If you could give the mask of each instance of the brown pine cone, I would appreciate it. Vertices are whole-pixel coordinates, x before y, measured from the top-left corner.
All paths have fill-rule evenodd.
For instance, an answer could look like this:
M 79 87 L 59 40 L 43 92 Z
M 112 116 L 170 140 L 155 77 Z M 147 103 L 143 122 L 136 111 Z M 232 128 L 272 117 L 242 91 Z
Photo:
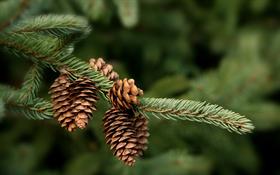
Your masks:
M 70 98 L 69 97 L 70 92 L 69 91 L 70 81 L 67 75 L 65 74 L 61 74 L 54 82 L 51 86 L 50 88 L 50 92 L 52 101 L 54 116 L 58 121 L 61 125 L 61 126 L 66 128 L 69 132 L 74 131 L 77 127 L 74 120 L 74 115 L 71 111 L 71 107 L 70 109 L 71 103 L 72 103 Z
M 148 123 L 146 118 L 141 115 L 135 116 L 134 112 L 130 110 L 125 111 L 121 111 L 115 108 L 111 108 L 113 109 L 108 110 L 104 116 L 103 121 L 104 130 L 106 142 L 106 144 L 110 145 L 110 148 L 115 156 L 129 166 L 133 166 L 136 161 L 136 157 L 140 156 L 147 149 L 148 137 L 149 136 L 148 129 Z
M 114 107 L 122 110 L 133 109 L 133 105 L 139 105 L 140 103 L 140 102 L 137 97 L 143 95 L 143 91 L 140 89 L 135 85 L 135 81 L 132 79 L 127 80 L 126 78 L 123 80 L 117 80 L 114 84 L 112 88 L 110 90 L 108 95 Z
M 50 89 L 50 92 L 52 100 L 54 115 L 57 119 L 61 126 L 65 128 L 70 132 L 74 131 L 78 127 L 82 129 L 86 127 L 90 118 L 91 118 L 92 112 L 96 110 L 95 104 L 98 99 L 97 93 L 97 89 L 92 81 L 86 78 L 82 78 L 78 79 L 72 83 L 70 81 L 66 74 L 61 74 L 54 82 Z
M 91 58 L 89 62 L 90 62 L 90 65 L 94 70 L 99 71 L 105 76 L 109 78 L 110 80 L 114 81 L 118 79 L 119 77 L 119 75 L 114 71 L 113 70 L 113 66 L 110 64 L 106 64 L 106 63 L 102 58 L 98 58 L 97 60 L 93 58 Z
M 75 117 L 75 123 L 79 128 L 84 129 L 87 125 L 89 121 L 89 119 L 91 119 L 92 114 L 96 109 L 96 103 L 99 98 L 98 99 L 97 91 L 98 91 L 95 85 L 90 79 L 86 78 L 80 78 L 70 85 L 70 98 L 72 101 L 70 108 L 71 108 L 71 112 Z

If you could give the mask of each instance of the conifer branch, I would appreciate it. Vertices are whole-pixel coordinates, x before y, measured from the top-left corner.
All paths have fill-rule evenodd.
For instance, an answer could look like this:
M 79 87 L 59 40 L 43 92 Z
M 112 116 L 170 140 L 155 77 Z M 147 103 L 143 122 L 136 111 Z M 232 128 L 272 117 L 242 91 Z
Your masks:
M 67 41 L 54 37 L 40 35 L 33 33 L 22 34 L 12 33 L 5 33 L 0 35 L 0 45 L 8 49 L 18 55 L 22 55 L 28 58 L 30 58 L 35 62 L 39 61 L 47 65 L 53 65 L 56 69 L 65 68 L 70 72 L 78 77 L 83 76 L 88 77 L 94 81 L 101 91 L 106 92 L 112 87 L 113 82 L 108 79 L 107 77 L 102 75 L 101 73 L 90 68 L 89 64 L 76 57 L 72 56 L 72 48 Z
M 22 55 L 26 57 L 31 59 L 32 61 L 37 62 L 39 61 L 46 64 L 53 64 L 52 60 L 55 60 L 58 56 L 63 55 L 68 55 L 72 53 L 72 47 L 69 48 L 67 44 L 69 44 L 58 38 L 35 34 L 33 33 L 26 34 L 8 33 L 1 33 L 0 36 L 0 45 L 17 55 Z
M 79 38 L 86 36 L 90 32 L 90 28 L 87 21 L 84 18 L 70 15 L 41 15 L 43 16 L 34 17 L 25 19 L 16 24 L 11 31 L 17 33 L 40 33 L 44 34 L 53 35 L 57 37 L 67 37 L 75 35 L 75 36 L 79 36 Z
M 202 122 L 215 125 L 228 130 L 228 131 L 232 132 L 232 131 L 240 134 L 249 133 L 254 129 L 254 127 L 250 120 L 239 114 L 223 108 L 217 105 L 209 104 L 205 102 L 199 102 L 188 100 L 181 100 L 162 98 L 142 98 L 141 101 L 140 112 L 149 116 L 153 116 L 158 118 L 162 118 L 175 120 L 179 119 L 180 120 L 186 120 L 193 121 Z
M 28 100 L 28 98 L 20 98 L 22 97 L 24 92 L 18 91 L 10 87 L 1 85 L 0 88 L 0 97 L 4 102 L 8 110 L 16 114 L 22 114 L 27 117 L 27 118 L 40 120 L 53 118 L 52 117 L 52 112 L 51 103 L 42 99 L 43 98 L 33 98 L 32 100 Z
M 31 119 L 38 120 L 51 119 L 53 116 L 52 110 L 51 103 L 40 98 L 37 98 L 33 99 L 32 103 L 30 102 L 26 103 L 17 101 L 13 98 L 9 98 L 9 100 L 5 102 L 7 109 L 13 113 L 17 114 L 18 115 L 23 115 L 28 118 Z
M 36 96 L 38 92 L 42 79 L 43 67 L 40 65 L 36 63 L 30 68 L 30 69 L 27 73 L 24 79 L 24 83 L 22 84 L 22 88 L 20 89 L 22 96 L 21 94 L 20 99 L 25 99 L 28 101 L 32 101 Z

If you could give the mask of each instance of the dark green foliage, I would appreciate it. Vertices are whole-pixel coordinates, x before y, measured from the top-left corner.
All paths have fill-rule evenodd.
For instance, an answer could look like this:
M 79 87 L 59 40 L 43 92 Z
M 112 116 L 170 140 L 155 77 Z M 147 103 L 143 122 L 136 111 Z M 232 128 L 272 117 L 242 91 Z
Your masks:
M 277 160 L 279 153 L 280 108 L 279 104 L 280 82 L 280 61 L 279 2 L 272 0 L 258 0 L 252 1 L 230 0 L 199 1 L 191 0 L 135 0 L 132 9 L 124 9 L 126 0 L 64 0 L 60 1 L 20 0 L 5 0 L 0 2 L 0 47 L 19 55 L 15 56 L 1 51 L 0 67 L 2 75 L 0 79 L 3 84 L 11 83 L 16 89 L 4 86 L 0 87 L 0 156 L 0 174 L 36 174 L 40 175 L 81 174 L 151 174 L 163 175 L 168 174 L 180 175 L 187 174 L 279 174 L 280 170 Z M 169 112 L 155 115 L 162 120 L 158 120 L 150 113 L 142 110 L 150 116 L 150 128 L 149 149 L 133 168 L 125 167 L 113 157 L 104 142 L 101 124 L 101 119 L 108 105 L 105 97 L 98 105 L 98 110 L 88 128 L 69 135 L 52 120 L 37 121 L 27 120 L 21 116 L 39 119 L 53 118 L 47 90 L 57 75 L 53 71 L 65 66 L 70 70 L 74 79 L 82 75 L 86 75 L 96 82 L 104 94 L 113 84 L 97 72 L 91 71 L 86 63 L 90 57 L 101 57 L 113 63 L 114 67 L 122 77 L 134 78 L 146 95 L 142 100 L 143 106 L 150 109 L 163 110 L 169 109 Z M 168 121 L 163 118 L 187 119 L 188 115 L 177 115 L 180 111 L 189 109 L 201 111 L 206 110 L 198 121 L 202 120 L 206 115 L 223 111 L 220 107 L 212 106 L 209 112 L 206 103 L 192 101 L 204 101 L 222 106 L 235 112 L 229 119 L 239 119 L 245 115 L 252 121 L 256 128 L 252 134 L 242 136 L 211 126 L 188 121 Z M 24 57 L 30 60 L 30 71 L 22 70 L 18 57 Z M 185 100 L 171 102 L 163 99 L 150 99 L 146 97 L 165 97 Z M 190 108 L 187 103 L 197 104 Z M 172 116 L 172 111 L 176 110 L 176 116 Z M 125 10 L 136 13 L 127 14 Z M 88 27 L 92 27 L 91 34 Z M 238 132 L 237 128 L 230 128 Z M 5 111 L 5 116 L 1 115 Z

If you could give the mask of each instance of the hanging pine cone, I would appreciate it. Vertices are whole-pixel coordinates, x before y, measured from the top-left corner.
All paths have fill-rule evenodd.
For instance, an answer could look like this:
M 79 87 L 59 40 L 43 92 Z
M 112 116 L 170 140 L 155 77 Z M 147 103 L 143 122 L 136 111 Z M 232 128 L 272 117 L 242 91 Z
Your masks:
M 109 97 L 114 107 L 124 110 L 129 109 L 133 109 L 133 105 L 139 105 L 140 103 L 140 102 L 137 97 L 143 95 L 143 91 L 140 89 L 135 85 L 135 81 L 132 79 L 127 80 L 126 78 L 123 80 L 117 80 L 112 87 L 109 92 Z
M 71 112 L 71 108 L 70 108 L 72 101 L 69 97 L 70 93 L 69 91 L 70 81 L 67 75 L 65 74 L 61 74 L 54 82 L 50 88 L 50 92 L 52 101 L 54 116 L 58 121 L 61 125 L 61 126 L 66 128 L 69 132 L 74 131 L 77 127 L 75 123 L 74 116 L 75 115 Z
M 53 106 L 54 116 L 58 121 L 61 125 L 61 127 L 64 127 L 70 132 L 74 131 L 78 127 L 82 129 L 86 127 L 90 118 L 91 118 L 92 112 L 96 110 L 95 104 L 98 99 L 97 93 L 97 89 L 92 81 L 86 78 L 81 78 L 76 80 L 75 82 L 71 83 L 67 75 L 62 73 L 54 82 L 50 89 L 50 92 Z
M 110 80 L 114 81 L 118 79 L 119 77 L 119 75 L 114 71 L 113 70 L 113 66 L 110 64 L 106 64 L 106 63 L 102 58 L 98 58 L 97 60 L 93 58 L 89 60 L 90 64 L 90 65 L 94 70 L 99 71 L 105 76 L 109 78 Z
M 135 116 L 134 112 L 130 110 L 125 111 L 121 111 L 115 108 L 111 108 L 113 109 L 108 110 L 105 115 L 103 119 L 104 126 L 104 130 L 106 142 L 110 147 L 116 157 L 127 165 L 132 166 L 134 165 L 137 157 L 143 154 L 143 151 L 147 150 L 148 136 L 149 136 L 148 129 L 148 122 L 146 118 L 141 115 Z
M 83 129 L 87 126 L 88 122 L 92 115 L 92 114 L 96 109 L 96 103 L 98 99 L 97 93 L 97 89 L 95 85 L 90 79 L 86 78 L 80 78 L 70 85 L 70 96 L 69 96 L 72 101 L 71 106 L 70 105 L 71 112 L 75 117 L 75 123 L 79 128 Z

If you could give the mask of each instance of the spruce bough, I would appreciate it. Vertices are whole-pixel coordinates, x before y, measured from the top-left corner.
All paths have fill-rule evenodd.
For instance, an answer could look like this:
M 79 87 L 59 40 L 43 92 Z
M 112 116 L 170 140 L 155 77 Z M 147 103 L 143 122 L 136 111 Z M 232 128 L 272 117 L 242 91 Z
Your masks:
M 150 98 L 142 97 L 143 92 L 134 84 L 134 80 L 116 80 L 117 74 L 112 74 L 112 67 L 104 62 L 99 60 L 102 64 L 95 66 L 83 61 L 72 54 L 75 42 L 77 42 L 88 35 L 90 31 L 90 27 L 86 20 L 80 17 L 68 15 L 46 15 L 34 17 L 24 18 L 20 20 L 18 18 L 6 19 L 1 26 L 0 31 L 0 44 L 1 48 L 17 55 L 31 60 L 34 64 L 25 76 L 21 89 L 14 89 L 0 84 L 0 98 L 5 103 L 7 110 L 22 114 L 31 119 L 52 119 L 54 114 L 66 116 L 56 116 L 60 119 L 63 126 L 68 126 L 68 130 L 73 132 L 76 127 L 75 118 L 79 113 L 78 127 L 85 128 L 89 118 L 89 114 L 95 110 L 95 106 L 89 103 L 97 100 L 95 94 L 98 93 L 108 101 L 112 106 L 112 110 L 125 116 L 135 117 L 140 116 L 172 120 L 185 120 L 208 123 L 240 134 L 251 133 L 254 127 L 250 120 L 244 116 L 218 106 L 203 102 L 162 98 Z M 126 128 L 119 134 L 108 136 L 113 150 L 117 150 L 114 154 L 128 165 L 133 165 L 136 157 L 145 149 L 141 145 L 146 144 L 146 139 L 142 143 L 137 134 L 137 124 L 133 123 L 134 119 L 129 119 L 130 125 L 124 125 L 126 119 L 122 118 L 108 122 L 111 116 L 107 114 L 105 123 L 106 127 L 106 133 L 120 132 L 121 128 Z M 45 68 L 51 68 L 58 71 L 67 76 L 71 81 L 69 86 L 75 91 L 71 94 L 71 89 L 66 89 L 67 93 L 62 92 L 63 96 L 59 98 L 65 100 L 70 98 L 74 94 L 76 99 L 66 103 L 56 102 L 60 104 L 59 108 L 55 108 L 53 102 L 40 98 L 37 93 L 43 77 L 42 73 Z M 81 78 L 90 81 L 94 84 L 94 88 L 88 86 L 79 82 Z M 108 123 L 113 126 L 116 124 L 117 128 L 108 129 Z M 11 20 L 18 20 L 14 23 L 6 22 Z M 143 132 L 148 130 L 142 128 Z M 91 98 L 89 94 L 94 94 Z M 79 92 L 78 89 L 84 89 Z M 94 92 L 89 91 L 94 89 Z M 60 111 L 53 111 L 59 109 Z

